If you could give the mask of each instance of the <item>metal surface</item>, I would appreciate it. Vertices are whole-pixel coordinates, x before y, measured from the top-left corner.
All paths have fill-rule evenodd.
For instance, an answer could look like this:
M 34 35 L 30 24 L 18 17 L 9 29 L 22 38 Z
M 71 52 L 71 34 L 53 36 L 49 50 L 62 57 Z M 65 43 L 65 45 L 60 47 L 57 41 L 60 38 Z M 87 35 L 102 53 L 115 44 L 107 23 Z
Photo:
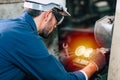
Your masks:
M 63 43 L 63 47 L 65 51 L 66 57 L 69 57 L 68 46 L 68 44 L 67 43 Z
M 100 45 L 101 47 L 110 48 L 111 47 L 112 33 L 114 18 L 114 16 L 106 16 L 96 21 L 94 31 L 95 39 L 99 46 Z

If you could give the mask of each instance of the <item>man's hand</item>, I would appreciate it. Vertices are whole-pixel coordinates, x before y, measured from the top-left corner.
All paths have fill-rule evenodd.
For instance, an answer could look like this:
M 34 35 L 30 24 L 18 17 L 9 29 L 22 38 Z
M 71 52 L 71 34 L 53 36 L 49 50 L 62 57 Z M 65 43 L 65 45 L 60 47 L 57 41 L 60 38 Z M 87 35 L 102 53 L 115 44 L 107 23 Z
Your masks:
M 97 69 L 97 71 L 102 69 L 105 65 L 106 63 L 105 56 L 103 52 L 103 51 L 100 50 L 102 49 L 97 49 L 92 52 L 94 53 L 91 53 L 90 58 L 90 62 L 96 65 Z

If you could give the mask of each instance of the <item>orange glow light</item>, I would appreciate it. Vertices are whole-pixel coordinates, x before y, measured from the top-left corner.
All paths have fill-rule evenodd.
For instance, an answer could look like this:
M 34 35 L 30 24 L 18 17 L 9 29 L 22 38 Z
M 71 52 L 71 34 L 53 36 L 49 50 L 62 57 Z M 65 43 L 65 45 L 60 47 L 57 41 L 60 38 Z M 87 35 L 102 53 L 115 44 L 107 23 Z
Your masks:
M 71 33 L 70 39 L 71 37 L 71 41 L 69 43 L 69 47 L 70 51 L 75 52 L 76 48 L 80 47 L 78 46 L 83 46 L 87 48 L 93 48 L 94 49 L 99 47 L 96 42 L 94 38 L 94 34 L 92 33 L 73 33 L 72 35 Z

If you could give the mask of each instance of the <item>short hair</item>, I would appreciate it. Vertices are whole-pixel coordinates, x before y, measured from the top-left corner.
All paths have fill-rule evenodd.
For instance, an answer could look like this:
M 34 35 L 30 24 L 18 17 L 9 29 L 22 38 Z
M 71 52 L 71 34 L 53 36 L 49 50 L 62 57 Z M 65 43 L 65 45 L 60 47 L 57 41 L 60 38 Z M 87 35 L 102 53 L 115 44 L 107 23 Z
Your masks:
M 32 9 L 28 8 L 24 8 L 24 12 L 26 12 L 34 18 L 40 15 L 43 11 Z

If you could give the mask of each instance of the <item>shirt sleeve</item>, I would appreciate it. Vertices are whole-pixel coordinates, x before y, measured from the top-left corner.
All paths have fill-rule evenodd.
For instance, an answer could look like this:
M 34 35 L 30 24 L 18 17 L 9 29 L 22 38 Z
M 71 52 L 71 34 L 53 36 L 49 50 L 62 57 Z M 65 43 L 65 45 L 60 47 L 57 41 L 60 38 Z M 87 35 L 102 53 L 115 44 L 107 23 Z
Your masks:
M 88 80 L 88 77 L 86 73 L 82 70 L 80 70 L 84 75 L 86 79 L 87 80 Z

